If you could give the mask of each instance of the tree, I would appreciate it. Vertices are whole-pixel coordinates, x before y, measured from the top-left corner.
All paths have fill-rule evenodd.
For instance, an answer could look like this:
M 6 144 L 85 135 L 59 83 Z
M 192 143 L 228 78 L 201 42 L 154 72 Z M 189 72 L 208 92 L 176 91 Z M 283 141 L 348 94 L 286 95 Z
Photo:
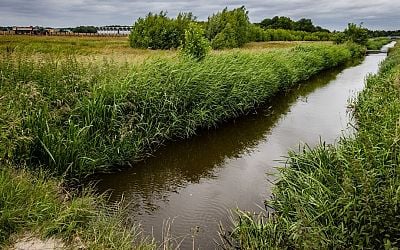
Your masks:
M 207 38 L 211 41 L 213 48 L 217 48 L 213 46 L 216 45 L 219 49 L 226 48 L 239 47 L 243 45 L 249 41 L 248 34 L 250 24 L 247 11 L 243 5 L 242 7 L 228 11 L 226 7 L 223 11 L 213 15 L 209 17 L 207 26 L 206 33 Z M 223 39 L 229 39 L 224 43 Z
M 131 47 L 138 48 L 165 49 L 178 48 L 182 43 L 185 37 L 185 30 L 188 28 L 189 24 L 195 20 L 194 16 L 190 13 L 180 13 L 176 19 L 168 18 L 166 12 L 161 12 L 158 14 L 149 13 L 145 18 L 139 18 L 133 26 L 129 38 Z
M 185 37 L 184 42 L 182 46 L 182 53 L 186 56 L 188 57 L 199 61 L 205 58 L 210 49 L 210 45 L 209 41 L 205 38 L 204 34 L 204 30 L 197 24 L 193 23 L 190 23 L 188 28 L 185 32 Z
M 211 42 L 212 47 L 215 49 L 234 48 L 238 47 L 239 46 L 238 41 L 235 30 L 233 29 L 231 24 L 227 23 L 225 27 L 221 32 L 217 34 L 213 40 Z
M 294 22 L 288 17 L 280 16 L 282 17 L 276 16 L 271 19 L 265 19 L 261 22 L 261 26 L 266 29 L 283 29 L 292 30 L 294 26 Z
M 368 33 L 367 29 L 363 28 L 361 25 L 357 26 L 357 25 L 353 23 L 349 23 L 347 28 L 343 32 L 346 38 L 346 40 L 357 43 L 365 46 L 368 40 Z
M 309 19 L 303 18 L 295 22 L 294 23 L 294 30 L 310 32 L 314 32 L 316 29 L 311 20 L 312 19 Z

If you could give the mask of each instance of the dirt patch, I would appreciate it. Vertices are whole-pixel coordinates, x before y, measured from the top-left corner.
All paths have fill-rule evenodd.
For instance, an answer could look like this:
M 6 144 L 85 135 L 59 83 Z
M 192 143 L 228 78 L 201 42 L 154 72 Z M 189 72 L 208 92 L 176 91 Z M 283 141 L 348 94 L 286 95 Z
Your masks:
M 51 239 L 42 240 L 36 237 L 32 236 L 26 236 L 17 240 L 17 242 L 9 249 L 16 250 L 56 250 L 65 249 L 64 243 L 60 239 L 50 238 Z

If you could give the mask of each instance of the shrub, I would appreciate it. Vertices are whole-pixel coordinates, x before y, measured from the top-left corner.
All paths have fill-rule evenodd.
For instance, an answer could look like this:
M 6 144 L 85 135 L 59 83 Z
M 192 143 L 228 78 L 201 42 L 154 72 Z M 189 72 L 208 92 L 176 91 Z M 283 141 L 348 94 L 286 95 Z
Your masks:
M 229 11 L 228 11 L 226 7 L 223 11 L 213 15 L 214 16 L 209 17 L 206 31 L 206 35 L 210 41 L 217 40 L 211 43 L 214 49 L 214 43 L 219 49 L 224 48 L 240 47 L 249 41 L 248 36 L 248 31 L 250 24 L 247 11 L 243 5 L 242 7 Z M 223 38 L 230 39 L 225 43 L 223 42 Z M 223 32 L 225 34 L 218 35 Z
M 165 12 L 161 12 L 158 14 L 149 13 L 145 18 L 139 18 L 133 26 L 129 37 L 130 45 L 131 47 L 138 48 L 165 49 L 178 48 L 182 44 L 185 35 L 185 31 L 188 26 L 194 19 L 193 15 L 191 13 L 185 14 L 179 14 L 176 19 L 168 18 Z
M 190 23 L 189 27 L 185 32 L 185 38 L 182 49 L 183 54 L 189 57 L 199 61 L 205 58 L 210 49 L 210 45 L 209 41 L 205 38 L 204 34 L 204 30 L 198 25 L 194 23 Z
M 235 32 L 229 22 L 224 29 L 219 33 L 215 36 L 215 37 L 211 42 L 212 47 L 215 49 L 234 48 L 238 47 L 237 37 Z

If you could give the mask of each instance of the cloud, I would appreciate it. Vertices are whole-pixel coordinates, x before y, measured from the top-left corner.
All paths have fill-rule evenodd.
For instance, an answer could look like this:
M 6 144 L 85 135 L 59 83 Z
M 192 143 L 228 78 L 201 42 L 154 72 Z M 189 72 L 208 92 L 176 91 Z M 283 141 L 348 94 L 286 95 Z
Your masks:
M 169 15 L 174 16 L 180 12 L 192 12 L 201 20 L 206 20 L 209 15 L 226 7 L 231 8 L 245 5 L 248 10 L 251 21 L 258 22 L 265 18 L 280 15 L 288 16 L 295 20 L 303 17 L 310 18 L 318 25 L 332 29 L 343 29 L 348 22 L 364 23 L 366 27 L 377 29 L 400 29 L 400 20 L 397 15 L 400 11 L 400 1 L 386 0 L 334 0 L 322 0 L 318 1 L 312 0 L 297 0 L 241 1 L 235 0 L 231 1 L 211 0 L 183 1 L 161 0 L 153 1 L 131 0 L 70 0 L 66 1 L 52 0 L 0 0 L 0 26 L 11 25 L 37 25 L 63 27 L 83 25 L 89 25 L 132 24 L 138 17 L 143 16 L 150 12 L 168 11 Z

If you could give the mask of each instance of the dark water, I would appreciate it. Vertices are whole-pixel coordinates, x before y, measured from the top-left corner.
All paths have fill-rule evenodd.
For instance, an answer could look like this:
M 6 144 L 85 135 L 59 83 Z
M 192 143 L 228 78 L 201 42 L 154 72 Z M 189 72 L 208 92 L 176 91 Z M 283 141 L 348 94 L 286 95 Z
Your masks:
M 258 212 L 263 209 L 263 201 L 270 197 L 272 184 L 266 181 L 269 173 L 276 173 L 275 166 L 282 166 L 281 161 L 290 149 L 297 150 L 300 143 L 314 146 L 322 140 L 332 144 L 344 133 L 348 132 L 349 116 L 347 112 L 347 105 L 350 97 L 354 97 L 356 92 L 363 88 L 365 78 L 368 74 L 377 72 L 379 63 L 385 58 L 385 54 L 368 55 L 362 63 L 354 66 L 324 72 L 290 92 L 277 97 L 255 113 L 222 125 L 216 130 L 204 131 L 194 138 L 169 144 L 150 158 L 123 172 L 98 176 L 98 187 L 99 191 L 112 190 L 112 200 L 119 200 L 124 193 L 125 200 L 130 201 L 129 212 L 134 220 L 141 223 L 146 232 L 153 235 L 161 242 L 163 222 L 169 219 L 173 221 L 171 233 L 177 237 L 186 237 L 181 246 L 182 249 L 192 249 L 192 235 L 195 228 L 199 230 L 194 239 L 196 248 L 205 249 L 215 249 L 214 239 L 218 238 L 218 222 L 228 223 L 228 210 L 236 208 Z

